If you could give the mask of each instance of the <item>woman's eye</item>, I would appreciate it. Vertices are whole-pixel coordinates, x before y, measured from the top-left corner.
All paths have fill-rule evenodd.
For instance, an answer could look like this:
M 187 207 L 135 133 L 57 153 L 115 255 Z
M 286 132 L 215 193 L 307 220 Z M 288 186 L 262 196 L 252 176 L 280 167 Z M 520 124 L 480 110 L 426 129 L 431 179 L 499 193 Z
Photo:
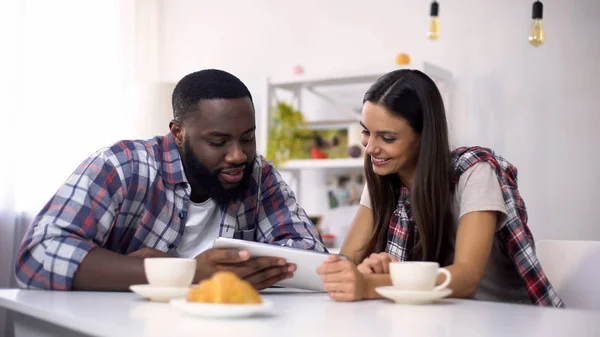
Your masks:
M 364 135 L 370 135 L 369 131 L 365 130 L 363 130 L 362 133 Z
M 387 143 L 391 143 L 395 141 L 396 140 L 395 138 L 383 137 L 381 138 Z

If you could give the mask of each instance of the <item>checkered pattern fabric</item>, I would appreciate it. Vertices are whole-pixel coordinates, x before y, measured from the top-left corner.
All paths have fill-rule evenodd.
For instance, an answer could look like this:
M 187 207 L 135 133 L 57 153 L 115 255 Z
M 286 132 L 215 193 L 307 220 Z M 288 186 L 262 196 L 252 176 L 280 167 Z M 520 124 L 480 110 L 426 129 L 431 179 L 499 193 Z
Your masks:
M 496 154 L 490 149 L 479 147 L 463 147 L 452 151 L 453 175 L 453 187 L 457 184 L 461 174 L 475 164 L 484 161 L 489 163 L 494 169 L 501 187 L 508 214 L 507 224 L 496 234 L 506 246 L 506 250 L 526 285 L 531 302 L 541 306 L 564 307 L 563 302 L 558 296 L 545 274 L 535 253 L 535 247 L 532 234 L 527 225 L 528 218 L 525 204 L 519 193 L 517 183 L 517 169 L 502 157 Z M 411 211 L 408 188 L 402 186 L 397 208 L 390 221 L 386 251 L 402 260 L 407 260 L 418 236 L 417 229 L 413 221 L 413 216 Z
M 71 289 L 74 275 L 79 265 L 89 251 L 95 247 L 100 247 L 122 254 L 127 254 L 144 247 L 148 247 L 174 254 L 181 239 L 185 226 L 191 189 L 185 177 L 180 155 L 170 132 L 167 136 L 147 140 L 121 141 L 108 148 L 101 149 L 84 161 L 59 189 L 36 217 L 30 226 L 21 245 L 16 267 L 16 276 L 20 286 L 28 288 L 67 290 Z M 326 251 L 318 232 L 302 208 L 298 206 L 293 192 L 270 163 L 261 156 L 257 156 L 250 186 L 241 200 L 221 206 L 221 219 L 220 236 L 261 242 L 309 250 Z

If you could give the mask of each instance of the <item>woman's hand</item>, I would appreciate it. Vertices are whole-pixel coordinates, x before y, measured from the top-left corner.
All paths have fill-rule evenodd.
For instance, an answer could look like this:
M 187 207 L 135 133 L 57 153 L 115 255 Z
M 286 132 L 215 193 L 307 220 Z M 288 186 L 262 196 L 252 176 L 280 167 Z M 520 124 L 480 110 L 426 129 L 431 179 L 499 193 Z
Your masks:
M 357 267 L 360 272 L 364 274 L 389 274 L 389 262 L 398 262 L 398 258 L 395 257 L 387 253 L 383 252 L 384 253 L 374 253 L 365 259 Z
M 336 255 L 330 255 L 328 259 L 316 270 L 321 277 L 325 285 L 325 289 L 331 298 L 337 301 L 356 301 L 361 300 L 366 297 L 366 283 L 363 274 L 359 272 L 355 264 L 348 260 L 343 259 Z

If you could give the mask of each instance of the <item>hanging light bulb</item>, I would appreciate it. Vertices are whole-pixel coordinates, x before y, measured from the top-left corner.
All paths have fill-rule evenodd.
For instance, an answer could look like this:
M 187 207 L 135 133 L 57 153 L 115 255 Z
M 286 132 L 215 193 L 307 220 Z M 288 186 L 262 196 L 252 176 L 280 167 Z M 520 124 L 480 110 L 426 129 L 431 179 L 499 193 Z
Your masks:
M 437 40 L 439 37 L 439 22 L 438 18 L 439 12 L 439 5 L 437 1 L 433 1 L 431 4 L 430 13 L 430 17 L 429 28 L 426 35 L 431 40 Z
M 542 45 L 545 41 L 545 35 L 542 21 L 543 13 L 543 5 L 539 0 L 533 3 L 532 16 L 532 23 L 528 39 L 531 45 L 535 47 Z

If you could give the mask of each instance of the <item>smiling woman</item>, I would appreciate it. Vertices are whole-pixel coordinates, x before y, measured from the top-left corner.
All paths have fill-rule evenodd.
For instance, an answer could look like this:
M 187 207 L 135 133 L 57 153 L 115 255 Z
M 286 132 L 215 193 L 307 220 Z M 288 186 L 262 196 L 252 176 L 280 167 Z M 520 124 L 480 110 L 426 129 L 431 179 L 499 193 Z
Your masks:
M 547 278 L 535 254 L 533 237 L 527 225 L 527 210 L 518 190 L 516 168 L 492 150 L 480 147 L 449 149 L 448 130 L 443 101 L 437 86 L 428 76 L 417 70 L 404 69 L 391 72 L 378 79 L 366 92 L 362 111 L 363 143 L 366 149 L 365 172 L 367 181 L 357 214 L 341 251 L 343 255 L 350 257 L 352 261 L 342 261 L 333 257 L 318 269 L 331 298 L 346 301 L 380 297 L 378 287 L 391 285 L 390 269 L 392 261 L 429 261 L 445 267 L 450 278 L 439 275 L 436 284 L 449 284 L 453 297 L 535 304 L 545 306 L 564 306 Z

